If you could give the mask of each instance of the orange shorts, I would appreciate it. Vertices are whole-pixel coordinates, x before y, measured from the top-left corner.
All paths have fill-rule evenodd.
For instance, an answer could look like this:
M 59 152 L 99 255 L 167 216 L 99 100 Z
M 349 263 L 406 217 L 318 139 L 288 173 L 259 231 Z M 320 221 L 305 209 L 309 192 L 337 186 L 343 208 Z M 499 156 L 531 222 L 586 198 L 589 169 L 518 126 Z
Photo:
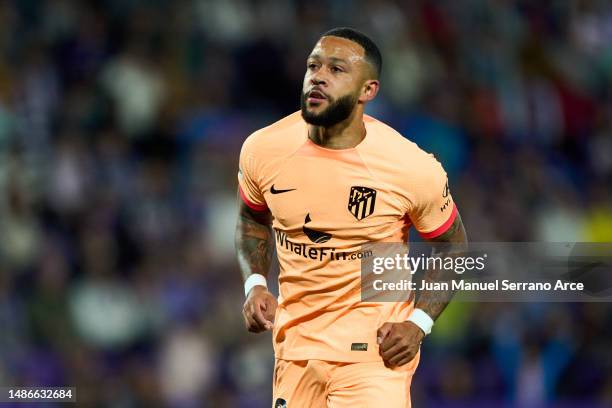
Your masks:
M 410 397 L 410 388 L 412 377 L 418 364 L 419 354 L 409 363 L 394 369 L 387 368 L 382 361 L 376 362 L 343 363 L 318 360 L 294 361 L 277 359 L 275 364 L 273 392 L 273 408 L 368 408 L 382 406 L 393 408 L 406 408 L 411 406 Z

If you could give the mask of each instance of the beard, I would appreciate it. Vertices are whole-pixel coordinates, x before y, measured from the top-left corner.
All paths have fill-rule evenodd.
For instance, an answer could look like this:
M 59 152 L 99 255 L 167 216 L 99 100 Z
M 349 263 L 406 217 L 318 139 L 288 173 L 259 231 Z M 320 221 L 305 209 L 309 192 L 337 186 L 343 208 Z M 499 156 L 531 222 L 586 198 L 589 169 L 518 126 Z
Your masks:
M 353 95 L 349 94 L 336 99 L 328 98 L 328 107 L 318 114 L 309 112 L 307 108 L 307 95 L 302 92 L 301 99 L 301 113 L 304 120 L 309 124 L 328 128 L 349 118 L 357 102 L 357 97 Z

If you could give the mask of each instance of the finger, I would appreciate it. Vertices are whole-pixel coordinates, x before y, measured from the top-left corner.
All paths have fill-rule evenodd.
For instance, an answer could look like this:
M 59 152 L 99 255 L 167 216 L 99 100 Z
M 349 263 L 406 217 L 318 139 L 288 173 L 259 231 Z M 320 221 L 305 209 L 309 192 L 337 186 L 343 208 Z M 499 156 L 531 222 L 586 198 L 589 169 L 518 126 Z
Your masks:
M 390 363 L 396 366 L 400 366 L 412 360 L 416 354 L 416 353 L 413 349 L 409 349 L 409 350 L 404 351 L 397 354 L 390 359 Z
M 377 331 L 377 344 L 382 344 L 392 327 L 392 323 L 387 322 L 382 325 Z
M 247 330 L 250 332 L 257 333 L 263 331 L 251 316 L 252 315 L 248 312 L 244 314 L 245 322 L 246 322 Z
M 269 313 L 268 312 L 269 308 L 267 303 L 265 299 L 264 298 L 259 305 L 259 310 L 261 311 L 261 315 L 263 319 L 264 323 L 263 322 L 264 328 L 265 330 L 269 330 L 271 328 L 270 325 Z
M 261 309 L 262 305 L 261 304 L 257 304 L 255 305 L 254 306 L 254 310 L 253 317 L 254 319 L 260 327 L 264 330 L 270 330 L 273 326 L 272 322 L 269 321 L 264 317 Z
M 398 336 L 396 335 L 398 334 L 387 334 L 387 335 L 383 341 L 380 345 L 380 349 L 383 353 L 384 352 L 388 350 L 397 344 L 402 343 L 403 339 Z
M 398 366 L 402 366 L 409 363 L 410 362 L 414 360 L 415 356 L 407 356 L 407 357 L 399 361 Z
M 254 323 L 250 317 L 250 308 L 248 304 L 245 304 L 243 308 L 242 314 L 244 319 L 247 330 L 251 331 L 251 327 L 252 327 Z
M 263 319 L 265 320 L 264 330 L 272 330 L 274 326 L 274 319 L 275 315 L 274 314 L 275 310 L 271 304 L 270 305 L 269 300 L 267 297 L 262 303 L 262 307 L 261 307 Z
M 247 322 L 247 330 L 250 332 L 254 333 L 258 333 L 262 331 L 259 327 L 256 322 L 255 322 L 251 319 L 250 318 Z
M 393 344 L 387 349 L 382 351 L 382 357 L 387 360 L 389 360 L 396 355 L 404 350 L 401 344 Z
M 266 298 L 265 302 L 266 304 L 264 316 L 267 320 L 273 323 L 274 323 L 276 313 L 277 305 L 276 299 L 271 296 L 267 298 Z
M 408 358 L 408 352 L 406 351 L 400 351 L 389 359 L 388 360 L 389 364 L 393 366 L 399 366 L 400 361 L 401 361 Z
M 261 324 L 260 323 L 260 322 L 256 320 L 255 315 L 258 309 L 259 309 L 255 303 L 256 302 L 252 302 L 247 306 L 247 310 L 246 315 L 249 320 L 250 324 L 250 328 L 249 331 L 256 333 L 257 333 L 261 332 L 265 330 L 265 326 Z
M 278 306 L 278 302 L 276 298 L 272 296 L 271 296 L 267 298 L 267 301 L 270 313 L 271 312 L 275 312 Z

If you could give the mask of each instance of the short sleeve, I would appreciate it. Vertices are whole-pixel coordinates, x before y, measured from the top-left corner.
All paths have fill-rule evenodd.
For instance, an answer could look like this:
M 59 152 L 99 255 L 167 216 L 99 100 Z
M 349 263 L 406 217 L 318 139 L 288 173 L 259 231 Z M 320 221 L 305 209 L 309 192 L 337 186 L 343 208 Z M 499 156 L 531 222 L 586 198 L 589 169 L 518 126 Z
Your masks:
M 439 236 L 445 233 L 453 223 L 457 215 L 457 209 L 450 193 L 447 175 L 442 166 L 432 155 L 428 155 L 427 159 L 419 172 L 419 176 L 412 189 L 413 200 L 408 215 L 412 223 L 421 236 L 426 239 L 431 239 Z
M 252 150 L 252 141 L 249 137 L 243 144 L 240 154 L 238 175 L 239 191 L 241 197 L 245 204 L 255 211 L 263 211 L 267 209 L 264 197 L 258 184 L 257 169 L 255 158 L 255 156 Z

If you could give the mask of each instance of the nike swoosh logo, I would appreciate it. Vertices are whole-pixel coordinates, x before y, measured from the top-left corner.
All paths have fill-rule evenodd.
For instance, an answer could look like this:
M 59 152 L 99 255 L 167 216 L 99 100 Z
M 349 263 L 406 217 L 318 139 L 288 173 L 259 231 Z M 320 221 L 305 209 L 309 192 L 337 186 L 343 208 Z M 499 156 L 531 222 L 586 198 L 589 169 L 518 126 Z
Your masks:
M 292 191 L 296 190 L 295 188 L 291 189 L 278 189 L 280 190 L 275 189 L 274 185 L 272 185 L 270 190 L 271 194 L 278 194 Z

